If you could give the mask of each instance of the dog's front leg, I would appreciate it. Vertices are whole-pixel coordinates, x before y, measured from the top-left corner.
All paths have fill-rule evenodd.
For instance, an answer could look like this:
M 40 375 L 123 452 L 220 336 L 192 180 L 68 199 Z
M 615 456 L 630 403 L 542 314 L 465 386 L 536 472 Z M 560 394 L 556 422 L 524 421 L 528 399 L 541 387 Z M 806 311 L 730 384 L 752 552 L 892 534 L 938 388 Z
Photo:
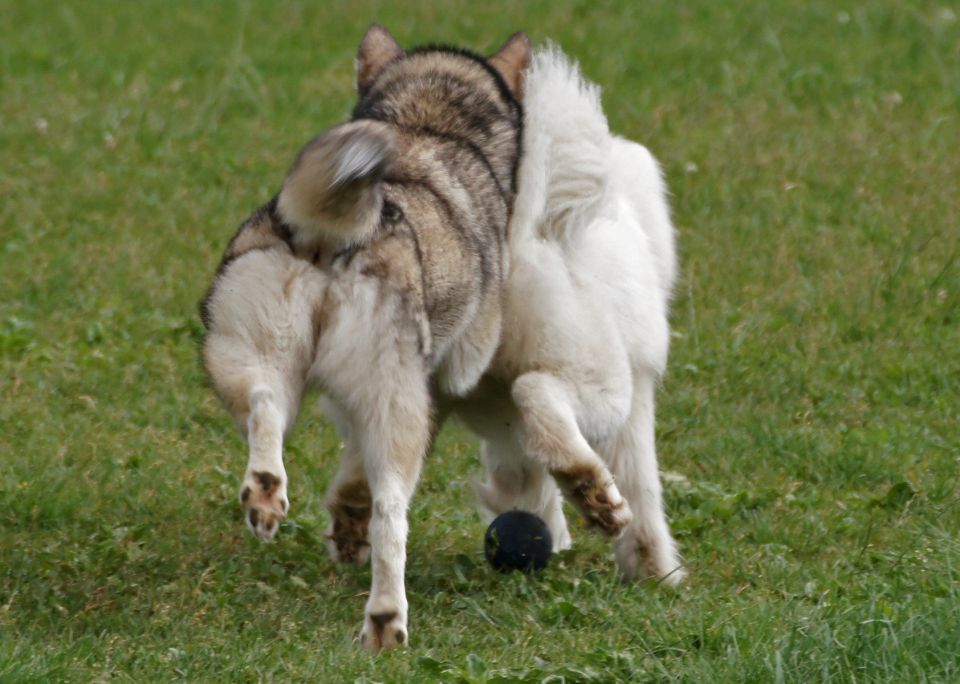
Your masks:
M 275 393 L 267 386 L 258 386 L 251 391 L 249 402 L 250 411 L 247 420 L 247 436 L 249 448 L 248 466 L 240 489 L 240 501 L 245 510 L 245 517 L 248 527 L 261 539 L 272 539 L 279 526 L 279 522 L 288 513 L 287 478 L 282 457 L 282 446 L 285 427 L 285 416 L 277 402 Z
M 404 578 L 408 529 L 407 509 L 418 479 L 423 458 L 430 439 L 430 405 L 426 382 L 422 379 L 422 385 L 399 388 L 393 396 L 382 397 L 369 421 L 359 437 L 372 503 L 368 534 L 371 555 L 372 583 L 361 638 L 364 647 L 374 652 L 408 643 L 407 604 Z

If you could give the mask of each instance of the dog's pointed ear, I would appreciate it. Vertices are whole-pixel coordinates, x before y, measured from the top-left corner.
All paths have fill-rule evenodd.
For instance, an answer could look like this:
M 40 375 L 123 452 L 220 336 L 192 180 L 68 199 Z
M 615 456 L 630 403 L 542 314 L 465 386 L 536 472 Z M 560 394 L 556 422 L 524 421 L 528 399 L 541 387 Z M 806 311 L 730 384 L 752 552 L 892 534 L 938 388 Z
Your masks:
M 402 49 L 393 37 L 384 27 L 377 23 L 373 23 L 368 29 L 359 47 L 356 65 L 356 84 L 358 92 L 362 94 L 367 90 L 381 70 L 390 62 L 405 54 Z
M 529 39 L 525 32 L 519 31 L 511 36 L 495 54 L 488 58 L 488 62 L 504 79 L 511 92 L 518 101 L 522 99 L 525 72 L 530 63 L 531 57 L 531 48 Z

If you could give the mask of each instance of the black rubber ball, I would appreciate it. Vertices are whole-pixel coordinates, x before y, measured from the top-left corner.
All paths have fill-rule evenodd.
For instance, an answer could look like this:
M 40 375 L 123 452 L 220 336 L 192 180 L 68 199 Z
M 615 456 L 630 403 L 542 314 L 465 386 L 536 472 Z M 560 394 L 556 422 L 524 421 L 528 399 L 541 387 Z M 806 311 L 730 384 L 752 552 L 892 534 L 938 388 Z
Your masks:
M 503 572 L 518 570 L 529 572 L 543 569 L 548 564 L 552 551 L 552 539 L 546 523 L 536 515 L 524 511 L 514 510 L 502 514 L 495 518 L 488 527 L 485 535 L 484 550 L 487 559 L 496 570 Z

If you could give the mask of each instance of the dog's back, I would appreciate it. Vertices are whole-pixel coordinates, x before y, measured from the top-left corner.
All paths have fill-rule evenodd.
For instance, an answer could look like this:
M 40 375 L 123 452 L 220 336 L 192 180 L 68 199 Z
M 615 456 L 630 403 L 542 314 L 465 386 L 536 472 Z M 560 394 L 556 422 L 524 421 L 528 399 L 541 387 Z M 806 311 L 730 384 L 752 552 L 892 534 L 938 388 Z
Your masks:
M 533 237 L 562 241 L 573 239 L 596 219 L 615 211 L 615 199 L 623 198 L 636 214 L 637 229 L 645 233 L 661 290 L 669 297 L 675 276 L 674 235 L 664 200 L 666 191 L 657 162 L 643 145 L 611 134 L 601 105 L 600 88 L 582 77 L 579 67 L 554 46 L 535 51 L 528 73 L 524 105 L 526 125 L 522 168 L 523 192 L 518 198 L 511 226 L 511 252 L 525 251 L 523 243 Z
M 506 229 L 514 197 L 521 127 L 520 108 L 502 82 L 490 78 L 488 64 L 467 53 L 447 49 L 418 51 L 388 66 L 364 90 L 353 117 L 384 122 L 394 133 L 396 159 L 383 178 L 384 198 L 396 212 L 386 232 L 408 242 L 421 271 L 423 306 L 429 322 L 432 361 L 441 365 L 441 382 L 453 393 L 461 393 L 476 382 L 494 351 L 500 334 L 500 290 L 505 271 L 504 252 Z M 367 246 L 365 258 L 378 261 L 378 237 Z
M 519 173 L 521 189 L 510 225 L 511 271 L 505 297 L 505 315 L 518 323 L 504 337 L 499 363 L 508 366 L 506 376 L 518 372 L 515 363 L 535 364 L 605 365 L 623 349 L 638 363 L 663 371 L 669 339 L 666 314 L 675 275 L 674 233 L 665 199 L 667 193 L 656 161 L 644 146 L 611 134 L 600 101 L 600 88 L 584 79 L 576 65 L 554 47 L 535 52 L 528 72 L 525 111 L 524 152 Z

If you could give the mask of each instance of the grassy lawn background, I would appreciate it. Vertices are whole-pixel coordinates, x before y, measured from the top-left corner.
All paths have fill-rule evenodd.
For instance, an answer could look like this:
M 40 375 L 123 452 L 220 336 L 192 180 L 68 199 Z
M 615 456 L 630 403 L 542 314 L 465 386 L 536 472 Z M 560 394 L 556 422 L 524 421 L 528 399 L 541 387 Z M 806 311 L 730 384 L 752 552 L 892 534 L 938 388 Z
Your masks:
M 587 2 L 475 3 L 282 2 L 278 3 L 0 2 L 0 630 L 0 681 L 280 681 L 581 681 L 958 681 L 960 664 L 960 9 L 946 2 Z M 603 88 L 613 129 L 647 144 L 662 161 L 672 191 L 682 267 L 673 316 L 675 336 L 669 373 L 659 397 L 659 446 L 672 522 L 692 576 L 678 594 L 618 582 L 608 546 L 570 516 L 575 545 L 539 577 L 499 577 L 485 566 L 469 480 L 479 472 L 476 442 L 460 428 L 448 426 L 426 468 L 411 514 L 408 574 L 412 648 L 371 659 L 356 646 L 370 570 L 334 567 L 322 547 L 323 492 L 336 464 L 337 437 L 310 409 L 287 448 L 293 515 L 274 544 L 262 545 L 244 529 L 235 496 L 246 453 L 233 425 L 205 384 L 195 353 L 201 330 L 195 307 L 235 226 L 276 190 L 298 147 L 317 131 L 344 119 L 352 104 L 353 57 L 362 33 L 372 19 L 386 24 L 404 45 L 443 40 L 490 52 L 517 28 L 558 41 Z

